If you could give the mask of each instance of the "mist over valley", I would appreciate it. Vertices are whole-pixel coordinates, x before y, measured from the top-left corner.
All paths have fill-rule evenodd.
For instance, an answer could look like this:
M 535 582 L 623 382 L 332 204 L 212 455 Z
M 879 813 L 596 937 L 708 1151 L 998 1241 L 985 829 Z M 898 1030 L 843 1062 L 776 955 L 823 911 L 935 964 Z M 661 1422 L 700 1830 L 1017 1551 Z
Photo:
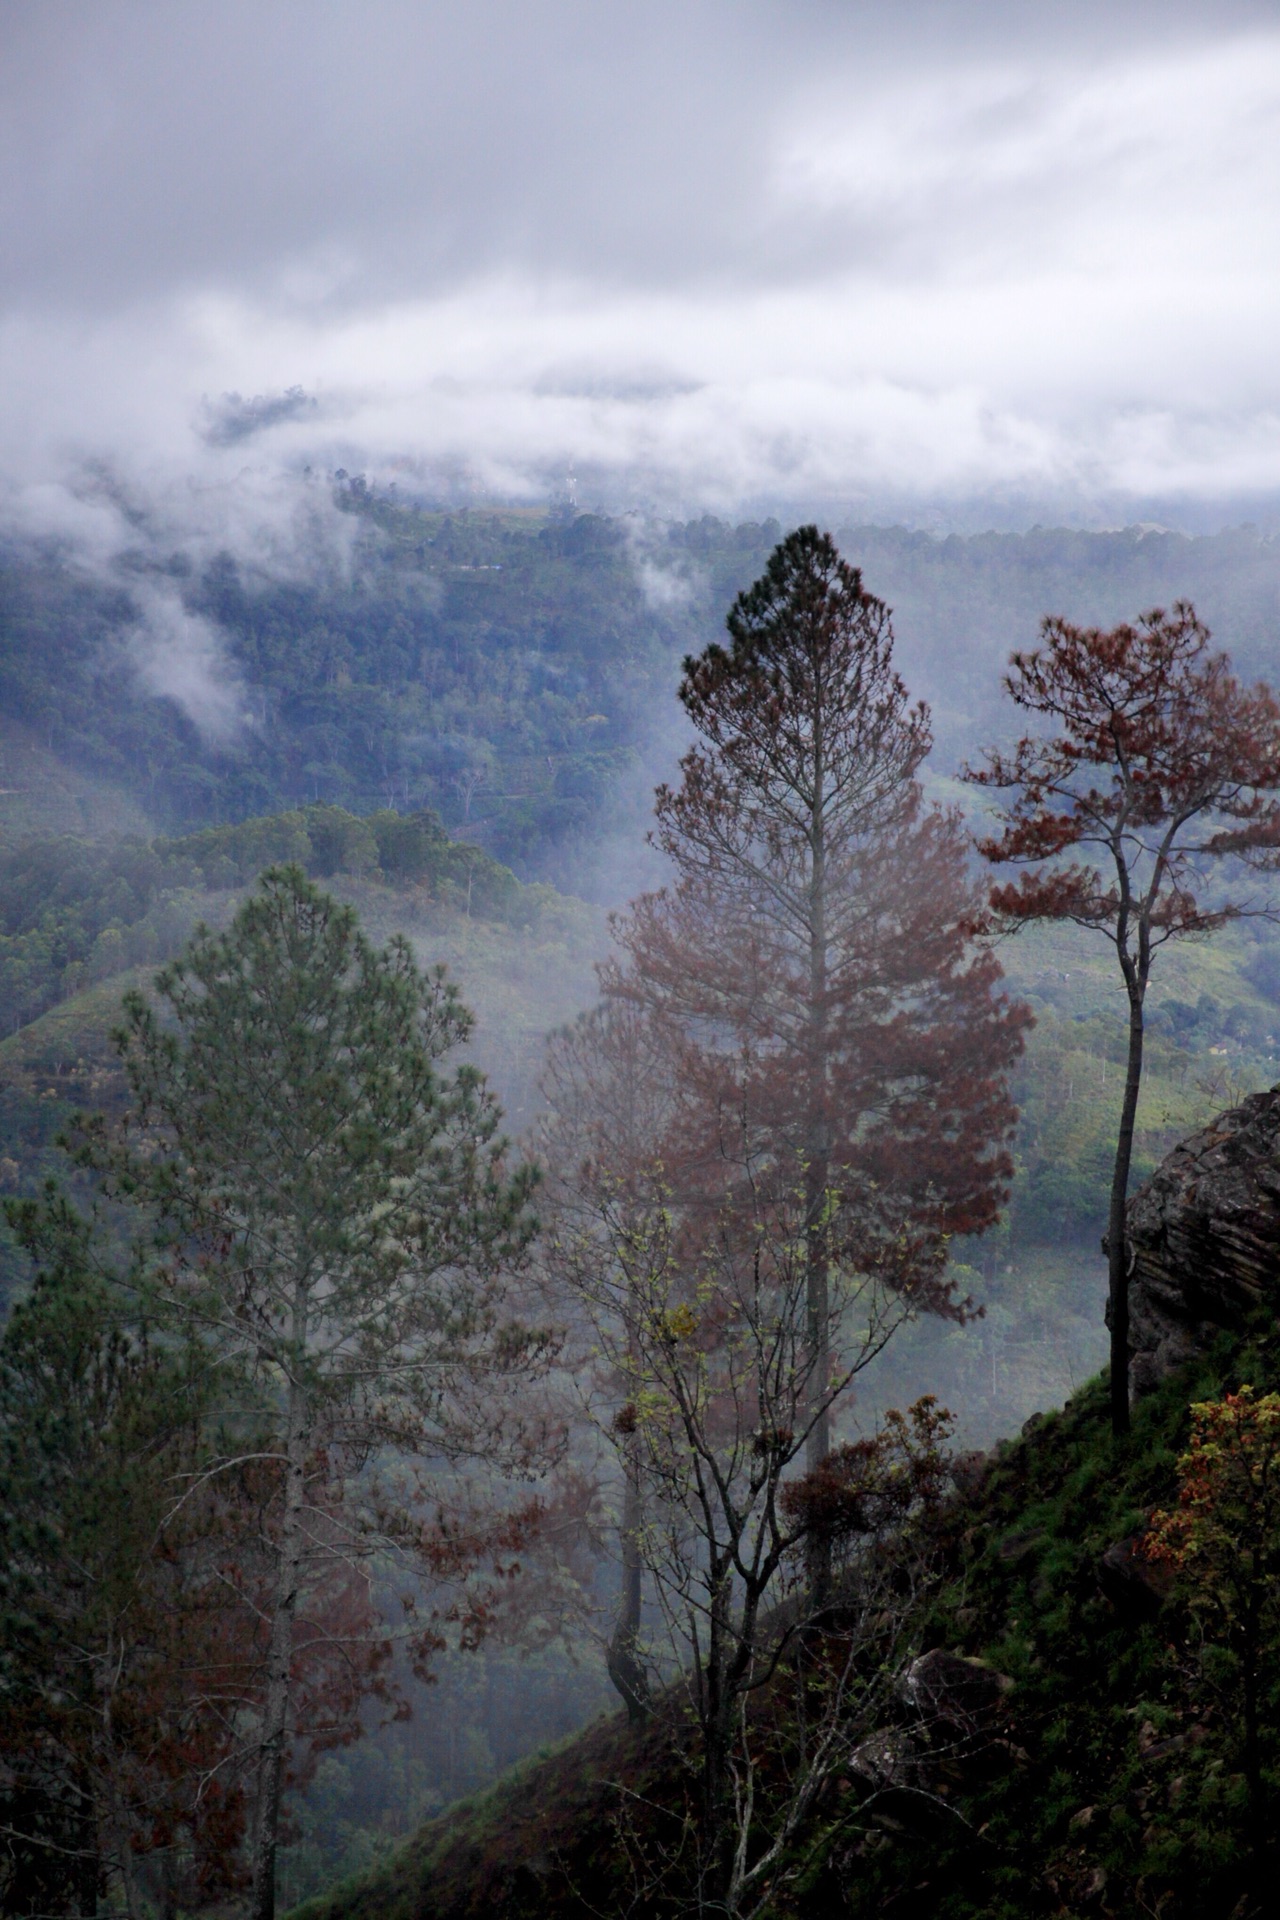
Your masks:
M 411 5 L 13 3 L 0 23 L 0 1915 L 180 1920 L 639 1916 L 1252 1919 L 1269 1911 L 1280 1797 L 1280 448 L 1274 342 L 1280 35 L 1268 6 L 847 5 Z

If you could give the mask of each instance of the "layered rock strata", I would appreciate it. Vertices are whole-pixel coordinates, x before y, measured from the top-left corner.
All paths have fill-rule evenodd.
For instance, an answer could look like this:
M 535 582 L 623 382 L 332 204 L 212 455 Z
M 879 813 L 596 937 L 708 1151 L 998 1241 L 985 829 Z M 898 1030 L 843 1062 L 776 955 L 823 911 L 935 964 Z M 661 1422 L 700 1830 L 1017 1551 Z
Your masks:
M 1131 1378 L 1135 1394 L 1148 1391 L 1177 1366 L 1212 1343 L 1220 1329 L 1240 1330 L 1261 1307 L 1280 1307 L 1280 1086 L 1252 1096 L 1176 1147 L 1128 1202 L 1127 1227 L 1130 1252 Z

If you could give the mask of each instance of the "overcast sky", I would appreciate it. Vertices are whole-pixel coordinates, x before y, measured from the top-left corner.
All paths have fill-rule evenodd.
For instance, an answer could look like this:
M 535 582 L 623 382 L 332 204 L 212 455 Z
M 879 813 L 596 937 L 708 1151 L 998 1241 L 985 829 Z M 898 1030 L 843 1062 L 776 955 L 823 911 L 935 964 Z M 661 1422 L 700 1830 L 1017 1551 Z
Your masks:
M 258 487 L 306 461 L 538 499 L 575 463 L 583 502 L 740 510 L 823 500 L 935 519 L 988 502 L 993 518 L 1059 506 L 1063 517 L 1238 516 L 1241 502 L 1280 500 L 1280 4 L 928 4 L 904 0 L 197 0 L 0 0 L 0 467 L 10 514 L 51 514 L 104 463 L 140 489 Z M 264 404 L 299 386 L 307 402 Z

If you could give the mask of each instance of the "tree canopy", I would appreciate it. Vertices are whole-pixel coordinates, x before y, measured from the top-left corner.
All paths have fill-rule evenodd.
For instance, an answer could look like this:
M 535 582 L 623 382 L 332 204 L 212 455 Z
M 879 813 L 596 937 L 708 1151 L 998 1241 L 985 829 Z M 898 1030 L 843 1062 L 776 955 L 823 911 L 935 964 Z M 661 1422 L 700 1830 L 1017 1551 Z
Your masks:
M 982 920 L 958 814 L 925 805 L 917 775 L 931 744 L 927 709 L 911 702 L 894 666 L 891 617 L 825 533 L 802 526 L 775 549 L 764 577 L 735 601 L 727 620 L 730 642 L 686 661 L 680 696 L 700 737 L 682 760 L 680 786 L 658 789 L 656 841 L 673 866 L 673 884 L 638 900 L 616 926 L 623 958 L 603 976 L 606 991 L 642 1004 L 677 1040 L 679 1147 L 666 1160 L 714 1185 L 749 1166 L 801 1200 L 815 1340 L 826 1323 L 825 1278 L 834 1259 L 879 1272 L 912 1305 L 959 1312 L 942 1272 L 948 1234 L 980 1231 L 995 1219 L 1011 1168 L 1006 1146 L 1014 1115 L 1005 1080 L 1030 1016 L 1001 992 L 999 963 L 973 940 Z M 825 1415 L 815 1426 L 811 1466 L 828 1448 Z
M 1112 1172 L 1108 1232 L 1112 1415 L 1117 1434 L 1128 1431 L 1129 1333 L 1125 1208 L 1143 1060 L 1145 999 L 1155 952 L 1172 938 L 1205 934 L 1268 905 L 1250 892 L 1206 891 L 1208 868 L 1225 860 L 1274 871 L 1280 857 L 1280 703 L 1268 687 L 1243 688 L 1189 603 L 1180 602 L 1109 630 L 1081 628 L 1055 616 L 1044 619 L 1039 649 L 1013 655 L 1004 686 L 1015 704 L 1044 722 L 1007 752 L 993 751 L 967 776 L 978 785 L 1012 795 L 996 812 L 1001 828 L 979 843 L 990 862 L 1023 864 L 1026 874 L 991 888 L 991 907 L 1009 928 L 1037 921 L 1069 921 L 1102 934 L 1113 947 L 1129 1005 L 1127 1074 Z
M 250 1439 L 232 1422 L 220 1465 L 234 1471 L 246 1450 L 267 1465 L 272 1556 L 254 1831 L 254 1914 L 268 1920 L 305 1592 L 336 1559 L 359 1560 L 366 1539 L 431 1533 L 402 1503 L 381 1499 L 369 1466 L 388 1452 L 428 1473 L 432 1463 L 469 1456 L 527 1469 L 539 1458 L 536 1410 L 518 1417 L 503 1386 L 527 1378 L 547 1344 L 516 1321 L 504 1302 L 503 1279 L 531 1236 L 531 1168 L 507 1169 L 497 1107 L 476 1068 L 441 1064 L 470 1031 L 470 1017 L 441 969 L 424 976 L 403 938 L 378 951 L 360 933 L 354 913 L 320 892 L 295 866 L 269 870 L 225 933 L 202 932 L 156 980 L 156 1003 L 131 993 L 119 1042 L 135 1105 L 121 1131 L 90 1125 L 82 1154 L 107 1174 L 111 1194 L 148 1210 L 163 1301 L 257 1388 Z

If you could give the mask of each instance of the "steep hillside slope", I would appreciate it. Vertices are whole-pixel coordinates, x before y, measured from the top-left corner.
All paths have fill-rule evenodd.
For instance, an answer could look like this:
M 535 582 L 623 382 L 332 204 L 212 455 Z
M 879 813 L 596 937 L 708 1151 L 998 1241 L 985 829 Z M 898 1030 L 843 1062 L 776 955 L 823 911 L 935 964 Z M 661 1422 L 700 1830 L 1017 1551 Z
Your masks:
M 1215 1356 L 1170 1378 L 1139 1410 L 1131 1439 L 1117 1454 L 1108 1439 L 1105 1391 L 1096 1383 L 997 1455 L 979 1490 L 953 1505 L 948 1576 L 936 1599 L 927 1637 L 932 1646 L 984 1661 L 1013 1682 L 998 1733 L 982 1743 L 947 1742 L 932 1756 L 926 1734 L 898 1777 L 873 1790 L 852 1766 L 819 1815 L 826 1827 L 819 1866 L 781 1898 L 777 1911 L 807 1916 L 892 1914 L 954 1920 L 1015 1920 L 1090 1912 L 1218 1920 L 1254 1913 L 1236 1735 L 1224 1712 L 1189 1686 L 1181 1622 L 1128 1564 L 1123 1546 L 1174 1490 L 1174 1460 L 1186 1437 L 1188 1400 L 1214 1396 L 1246 1376 L 1268 1389 L 1280 1385 L 1273 1352 L 1224 1346 Z M 616 1716 L 423 1828 L 383 1869 L 301 1909 L 298 1920 L 468 1920 L 626 1914 L 634 1879 L 625 1833 L 653 1841 L 677 1823 L 691 1792 L 676 1706 L 642 1736 Z M 916 1732 L 905 1704 L 898 1733 Z
M 1273 1171 L 1280 1141 L 1280 1088 L 1218 1121 L 1176 1152 L 1132 1208 L 1144 1249 L 1136 1324 L 1179 1326 L 1183 1359 L 1147 1368 L 1130 1438 L 1117 1444 L 1109 1436 L 1105 1382 L 1095 1382 L 986 1458 L 961 1458 L 939 1536 L 945 1569 L 916 1642 L 944 1679 L 927 1718 L 904 1686 L 873 1765 L 858 1746 L 815 1817 L 816 1860 L 785 1887 L 775 1911 L 803 1916 L 890 1914 L 940 1920 L 1026 1920 L 1033 1916 L 1160 1914 L 1167 1920 L 1238 1920 L 1264 1912 L 1275 1847 L 1274 1821 L 1252 1842 L 1231 1659 L 1167 1573 L 1146 1561 L 1138 1542 L 1153 1510 L 1174 1501 L 1192 1401 L 1214 1400 L 1248 1382 L 1258 1393 L 1280 1391 L 1280 1214 Z M 385 1868 L 302 1909 L 309 1920 L 432 1920 L 667 1911 L 660 1901 L 633 1902 L 637 1850 L 666 1839 L 689 1803 L 688 1739 L 676 1696 L 641 1735 L 613 1719 L 425 1827 Z M 1280 1780 L 1280 1645 L 1264 1654 L 1263 1780 L 1273 1805 Z M 991 1674 L 990 1706 L 981 1720 L 946 1696 L 955 1674 Z M 949 1668 L 946 1655 L 983 1665 Z
M 353 809 L 431 807 L 521 872 L 615 902 L 629 890 L 598 858 L 605 834 L 639 842 L 654 771 L 668 772 L 681 725 L 675 693 L 681 657 L 719 634 L 732 596 L 758 575 L 781 530 L 776 521 L 740 524 L 475 511 L 447 513 L 342 475 L 310 481 L 299 511 L 329 530 L 282 559 L 275 574 L 247 557 L 174 546 L 144 525 L 111 563 L 78 564 L 67 553 L 15 547 L 0 552 L 0 708 L 53 767 L 43 819 L 62 828 L 107 827 L 126 807 L 168 832 L 326 801 Z M 1280 546 L 1247 528 L 1196 540 L 1139 527 L 1098 534 L 1048 529 L 941 539 L 905 527 L 836 528 L 841 547 L 895 612 L 899 663 L 911 689 L 932 702 L 942 772 L 1004 729 L 999 677 L 1011 647 L 1029 645 L 1044 613 L 1109 623 L 1190 596 L 1246 675 L 1271 671 Z M 9 778 L 0 777 L 0 825 L 42 817 L 28 756 L 15 751 Z

